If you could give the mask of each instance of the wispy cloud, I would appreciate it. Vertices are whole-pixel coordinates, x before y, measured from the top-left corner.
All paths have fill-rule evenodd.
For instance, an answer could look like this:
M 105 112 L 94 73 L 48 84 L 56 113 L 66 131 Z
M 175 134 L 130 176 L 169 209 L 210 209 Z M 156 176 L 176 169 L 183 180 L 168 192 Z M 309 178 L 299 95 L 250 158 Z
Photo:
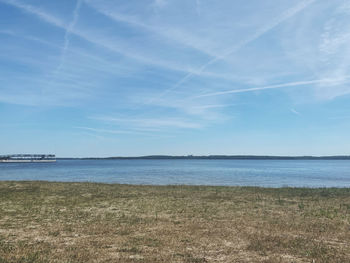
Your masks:
M 120 124 L 126 127 L 133 128 L 138 128 L 142 127 L 147 128 L 176 128 L 197 129 L 203 126 L 199 123 L 179 118 L 159 118 L 155 119 L 151 118 L 119 118 L 107 116 L 92 116 L 91 119 L 93 119 L 102 121 L 116 124 Z
M 297 111 L 293 108 L 291 108 L 290 111 L 295 114 L 297 115 L 301 115 L 300 112 Z
M 335 85 L 344 84 L 349 82 L 349 77 L 345 79 L 344 78 L 340 79 L 322 79 L 306 81 L 301 81 L 284 83 L 280 84 L 261 87 L 250 88 L 242 89 L 236 89 L 218 92 L 204 94 L 196 96 L 197 98 L 224 95 L 237 93 L 241 93 L 258 91 L 272 89 L 276 89 L 290 87 L 304 86 L 317 84 L 330 85 Z
M 137 50 L 131 49 L 126 45 L 121 45 L 124 41 L 120 39 L 113 38 L 97 32 L 94 32 L 89 29 L 76 28 L 75 25 L 78 19 L 80 7 L 82 3 L 78 2 L 75 9 L 73 20 L 69 23 L 67 23 L 49 11 L 23 3 L 17 0 L 0 0 L 2 2 L 13 6 L 27 13 L 37 17 L 49 24 L 64 30 L 64 43 L 61 57 L 63 58 L 69 44 L 69 35 L 74 35 L 96 46 L 113 53 L 124 56 L 139 63 L 156 67 L 162 69 L 174 71 L 187 74 L 188 76 L 199 75 L 203 77 L 233 81 L 242 78 L 238 75 L 228 74 L 207 71 L 202 68 L 197 68 L 194 66 L 170 59 L 164 59 L 158 56 L 151 56 Z M 163 28 L 146 24 L 132 17 L 112 12 L 107 9 L 100 6 L 90 0 L 87 0 L 86 3 L 90 4 L 101 12 L 115 20 L 134 25 L 158 34 L 199 51 L 219 59 L 225 58 L 219 55 L 206 46 L 210 46 L 213 44 L 201 44 L 208 42 L 208 39 L 199 38 L 180 29 L 174 28 Z M 162 93 L 160 97 L 173 89 L 171 88 Z M 177 86 L 186 81 L 186 77 L 175 86 Z M 63 64 L 64 59 L 61 59 L 62 63 Z
M 235 45 L 224 52 L 221 55 L 217 56 L 201 66 L 198 70 L 189 73 L 181 79 L 172 87 L 166 90 L 160 94 L 157 98 L 165 95 L 172 90 L 176 89 L 184 83 L 194 75 L 199 75 L 209 66 L 220 60 L 224 59 L 239 50 L 243 47 L 259 38 L 279 25 L 288 19 L 294 16 L 303 10 L 316 0 L 308 0 L 304 1 L 289 9 L 285 12 L 257 30 L 254 34 Z
M 35 7 L 28 4 L 26 4 L 16 0 L 0 0 L 0 2 L 2 2 L 16 7 L 28 13 L 33 14 L 34 14 L 44 21 L 61 28 L 66 28 L 67 26 L 63 21 L 55 17 L 40 9 Z
M 103 5 L 103 2 L 99 1 L 91 0 L 86 0 L 87 5 L 88 4 L 104 15 L 117 22 L 125 23 L 145 30 L 156 34 L 168 39 L 175 41 L 175 43 L 184 45 L 204 53 L 212 57 L 216 57 L 218 54 L 212 51 L 212 49 L 208 48 L 208 44 L 204 45 L 202 44 L 208 42 L 208 39 L 199 38 L 191 34 L 186 33 L 185 31 L 178 28 L 172 28 L 168 26 L 166 28 L 159 25 L 154 25 L 148 24 L 140 20 L 134 16 L 127 15 L 119 13 L 113 10 L 108 6 Z M 157 6 L 161 5 L 161 6 L 165 5 L 164 0 L 156 2 Z
M 102 133 L 119 134 L 129 134 L 144 135 L 145 133 L 138 132 L 132 131 L 119 130 L 103 129 L 96 128 L 90 127 L 84 127 L 76 126 L 78 127 L 73 127 L 75 128 L 90 131 Z
M 82 130 L 94 133 L 89 135 L 95 136 L 99 139 L 103 139 L 107 138 L 102 136 L 99 134 L 103 134 L 108 135 L 106 134 L 115 135 L 121 135 L 119 136 L 126 135 L 148 137 L 158 137 L 156 138 L 165 137 L 172 137 L 171 135 L 165 134 L 161 130 L 157 129 L 141 129 L 135 128 L 131 130 L 124 130 L 108 129 L 104 129 L 89 127 L 82 127 L 78 126 L 73 128 Z
M 193 106 L 193 108 L 200 109 L 206 109 L 221 108 L 225 108 L 234 106 L 237 104 L 214 104 L 210 105 L 207 105 Z
M 60 46 L 56 44 L 45 40 L 41 38 L 36 37 L 28 35 L 25 35 L 21 33 L 9 30 L 0 30 L 0 34 L 5 34 L 13 37 L 20 38 L 27 40 L 34 41 L 45 45 L 48 46 L 59 49 L 60 47 Z M 3 0 L 0 0 L 1 1 Z
M 350 54 L 350 48 L 349 44 L 350 38 L 350 25 L 349 14 L 346 1 L 337 1 L 335 2 L 317 2 L 315 9 L 311 9 L 310 11 L 288 25 L 289 27 L 281 38 L 284 39 L 284 45 L 285 53 L 288 57 L 291 64 L 298 67 L 298 71 L 306 73 L 320 79 L 346 79 L 350 74 L 349 70 L 350 66 L 349 58 Z M 345 82 L 338 85 L 328 85 L 328 83 L 321 83 L 313 87 L 313 94 L 315 98 L 323 100 L 333 99 L 350 93 L 350 86 Z M 287 35 L 295 37 L 287 40 Z M 328 13 L 323 13 L 326 9 Z
M 43 87 L 42 92 L 47 92 L 47 90 L 51 88 L 52 84 L 56 81 L 56 79 L 60 73 L 64 65 L 67 51 L 69 47 L 70 39 L 70 37 L 69 39 L 71 33 L 74 29 L 75 25 L 77 22 L 79 17 L 79 13 L 83 0 L 77 0 L 76 5 L 73 12 L 73 16 L 72 20 L 67 27 L 64 36 L 64 41 L 58 66 L 57 66 L 52 75 L 52 77 L 48 84 Z
M 130 58 L 142 63 L 151 65 L 171 70 L 183 72 L 190 72 L 193 70 L 188 67 L 184 67 L 183 65 L 154 57 L 148 57 L 142 54 L 137 53 L 132 50 L 130 51 L 121 46 L 117 45 L 115 41 L 105 36 L 98 35 L 94 35 L 94 34 L 85 30 L 79 30 L 74 27 L 75 23 L 71 24 L 72 26 L 70 27 L 60 19 L 46 11 L 40 9 L 27 4 L 24 4 L 16 0 L 0 0 L 5 3 L 13 6 L 38 17 L 44 21 L 52 25 L 65 30 L 66 33 L 73 34 L 91 43 L 104 48 L 108 50 Z
M 64 63 L 64 61 L 69 44 L 70 41 L 69 36 L 74 29 L 75 25 L 77 22 L 79 17 L 79 13 L 83 0 L 77 0 L 75 8 L 73 14 L 73 18 L 69 25 L 68 26 L 64 35 L 64 44 L 62 50 L 61 56 L 60 63 L 57 69 L 57 71 L 59 71 Z

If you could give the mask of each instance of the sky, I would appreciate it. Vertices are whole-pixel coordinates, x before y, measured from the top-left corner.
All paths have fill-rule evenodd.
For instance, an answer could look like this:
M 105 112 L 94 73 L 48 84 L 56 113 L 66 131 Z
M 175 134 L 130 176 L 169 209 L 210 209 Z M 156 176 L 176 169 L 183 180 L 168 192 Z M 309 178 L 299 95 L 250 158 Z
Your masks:
M 51 0 L 0 0 L 0 154 L 31 153 L 51 153 L 61 157 L 82 157 L 133 156 L 160 154 L 179 155 L 205 155 L 216 154 L 239 155 L 350 155 L 350 2 L 343 0 L 264 0 L 238 1 L 226 0 Z

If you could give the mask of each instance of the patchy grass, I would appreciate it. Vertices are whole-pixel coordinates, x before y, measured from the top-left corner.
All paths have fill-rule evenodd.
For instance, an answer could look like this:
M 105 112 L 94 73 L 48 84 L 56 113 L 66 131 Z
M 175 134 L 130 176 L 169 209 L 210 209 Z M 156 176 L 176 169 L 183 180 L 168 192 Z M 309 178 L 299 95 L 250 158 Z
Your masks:
M 0 182 L 0 263 L 13 262 L 199 262 L 350 262 L 350 189 L 332 189 L 278 188 L 187 186 L 140 186 L 109 184 L 78 183 L 18 182 Z

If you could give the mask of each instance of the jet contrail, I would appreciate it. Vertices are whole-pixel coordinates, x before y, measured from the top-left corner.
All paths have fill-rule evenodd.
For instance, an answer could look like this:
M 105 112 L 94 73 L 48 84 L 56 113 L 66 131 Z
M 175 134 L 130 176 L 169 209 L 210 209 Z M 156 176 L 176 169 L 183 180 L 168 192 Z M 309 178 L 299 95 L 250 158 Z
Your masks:
M 222 95 L 228 94 L 239 93 L 249 92 L 263 90 L 272 89 L 276 89 L 286 87 L 300 86 L 304 85 L 317 84 L 342 84 L 346 82 L 349 78 L 348 76 L 347 78 L 337 79 L 321 79 L 306 81 L 291 82 L 274 85 L 253 88 L 241 89 L 237 89 L 225 91 L 210 93 L 196 96 L 196 98 L 202 97 L 206 97 Z
M 77 0 L 75 8 L 73 14 L 73 18 L 71 22 L 68 26 L 65 33 L 64 38 L 64 44 L 62 50 L 61 56 L 60 63 L 56 70 L 55 71 L 56 74 L 60 71 L 64 63 L 67 50 L 69 46 L 70 39 L 69 38 L 70 33 L 72 32 L 79 17 L 79 13 L 83 0 Z
M 289 9 L 280 16 L 276 18 L 270 23 L 264 26 L 254 33 L 251 37 L 244 40 L 232 47 L 221 55 L 214 58 L 210 60 L 206 63 L 201 66 L 197 71 L 189 73 L 180 80 L 172 87 L 166 90 L 157 97 L 150 100 L 151 102 L 162 97 L 169 92 L 176 89 L 189 79 L 194 75 L 199 75 L 210 65 L 216 62 L 225 58 L 233 53 L 237 51 L 246 45 L 254 41 L 280 24 L 286 20 L 294 16 L 311 4 L 316 0 L 309 0 L 301 3 L 292 8 Z

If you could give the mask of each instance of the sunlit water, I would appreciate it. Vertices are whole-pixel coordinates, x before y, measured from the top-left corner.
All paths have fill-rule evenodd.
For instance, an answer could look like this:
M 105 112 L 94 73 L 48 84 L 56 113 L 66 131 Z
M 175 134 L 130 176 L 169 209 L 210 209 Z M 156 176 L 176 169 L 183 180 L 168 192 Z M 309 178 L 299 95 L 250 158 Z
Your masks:
M 0 163 L 0 180 L 42 180 L 51 181 L 86 182 L 120 183 L 125 184 L 144 184 L 161 185 L 176 184 L 199 185 L 261 186 L 278 187 L 286 186 L 301 187 L 350 187 L 350 160 L 344 160 L 59 160 L 55 163 Z

